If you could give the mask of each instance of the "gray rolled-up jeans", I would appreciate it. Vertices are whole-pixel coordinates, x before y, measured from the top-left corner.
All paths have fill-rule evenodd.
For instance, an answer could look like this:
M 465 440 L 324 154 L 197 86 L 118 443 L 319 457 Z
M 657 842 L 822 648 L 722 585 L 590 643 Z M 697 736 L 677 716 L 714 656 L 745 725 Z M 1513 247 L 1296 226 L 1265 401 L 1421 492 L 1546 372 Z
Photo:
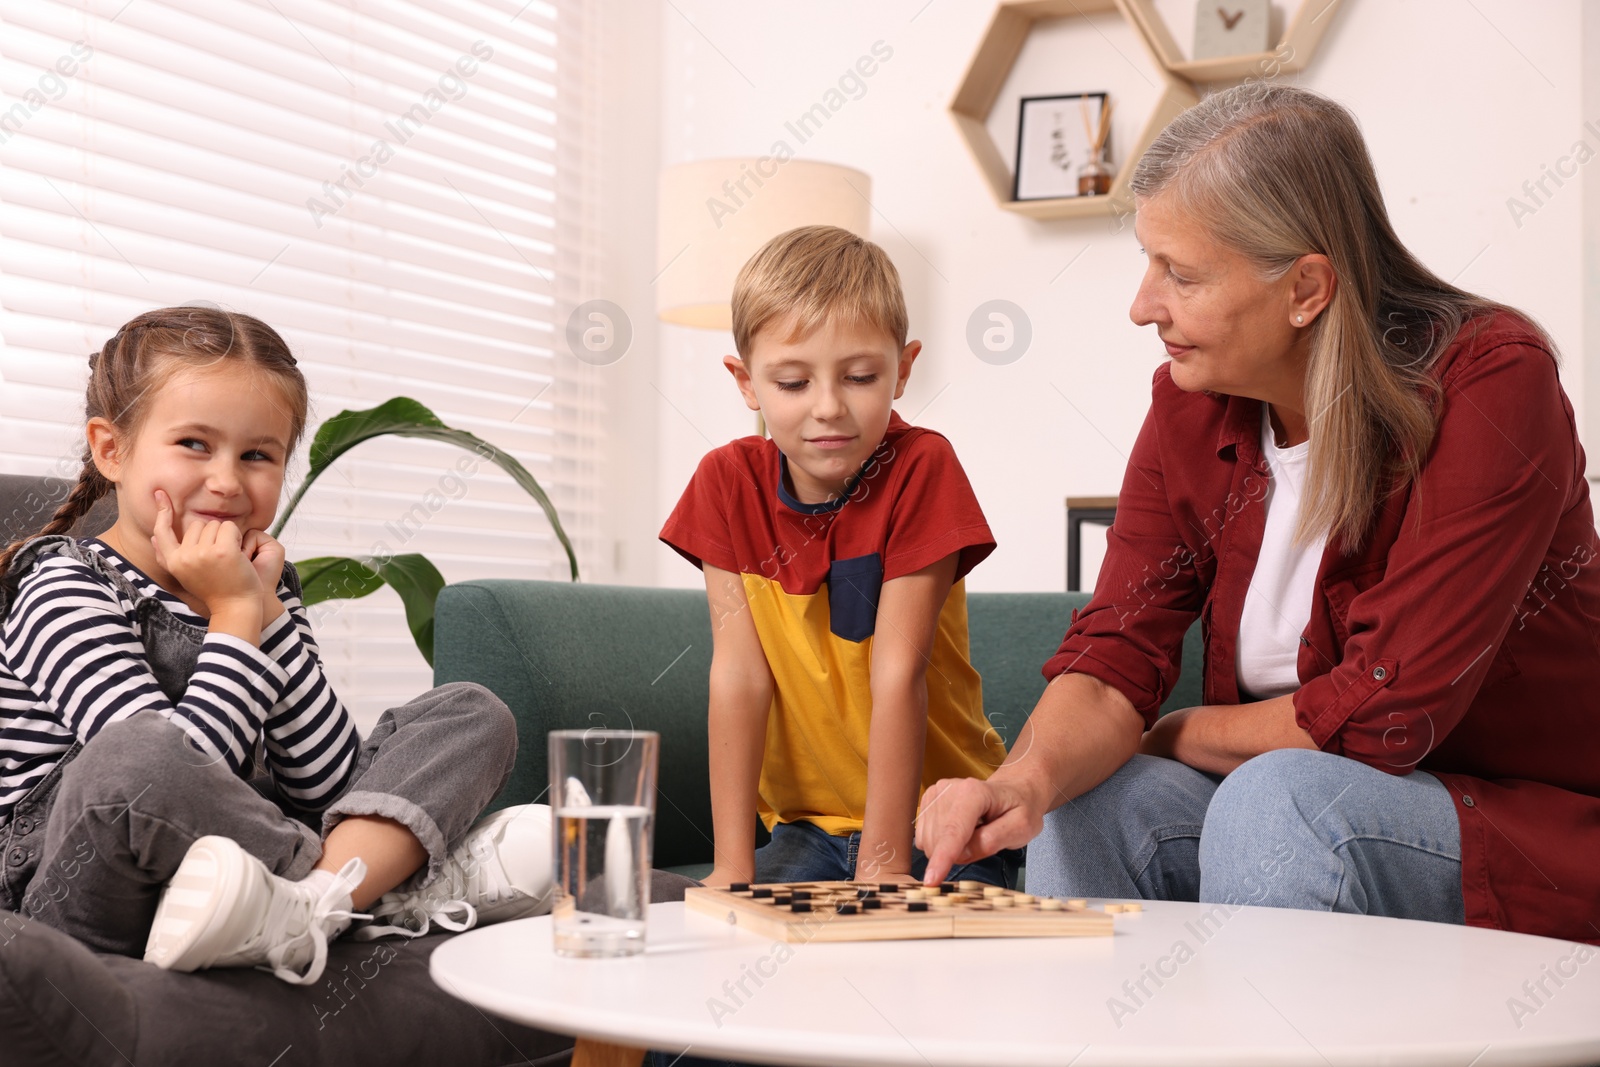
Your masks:
M 142 954 L 161 893 L 195 840 L 208 834 L 231 838 L 278 876 L 304 878 L 320 859 L 322 837 L 344 817 L 366 815 L 390 818 L 411 829 L 428 853 L 428 864 L 411 881 L 423 885 L 508 779 L 516 753 L 515 722 L 507 707 L 487 689 L 472 683 L 453 683 L 385 713 L 361 749 L 351 782 L 320 817 L 298 813 L 279 798 L 266 777 L 246 781 L 196 747 L 179 727 L 154 711 L 107 725 L 85 745 L 76 748 L 17 805 L 3 834 L 4 906 L 66 932 L 97 950 L 135 956 Z
M 141 956 L 162 889 L 197 838 L 211 834 L 231 838 L 274 873 L 295 880 L 308 874 L 321 856 L 323 836 L 346 816 L 381 816 L 411 829 L 428 854 L 428 863 L 409 884 L 424 885 L 509 778 L 518 747 L 514 716 L 492 692 L 474 683 L 453 683 L 384 713 L 359 752 L 354 772 L 337 798 L 319 814 L 299 811 L 283 800 L 266 774 L 247 781 L 192 743 L 182 729 L 158 713 L 147 711 L 107 725 L 85 744 L 76 744 L 16 805 L 0 836 L 0 905 L 55 927 L 104 952 Z M 147 596 L 96 551 L 66 536 L 33 539 L 18 553 L 0 584 L 0 617 L 26 574 L 43 559 L 65 555 L 96 571 L 131 603 L 150 670 L 171 701 L 180 700 L 194 671 L 207 631 L 172 615 L 157 597 Z M 286 564 L 283 580 L 293 597 L 301 595 L 295 568 Z

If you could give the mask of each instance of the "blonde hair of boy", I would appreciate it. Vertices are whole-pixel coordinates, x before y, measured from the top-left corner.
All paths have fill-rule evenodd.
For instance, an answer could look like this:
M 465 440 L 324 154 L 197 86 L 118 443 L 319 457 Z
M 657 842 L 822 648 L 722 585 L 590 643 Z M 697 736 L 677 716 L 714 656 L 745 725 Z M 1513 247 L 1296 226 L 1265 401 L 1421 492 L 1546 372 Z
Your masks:
M 897 350 L 904 348 L 909 326 L 898 271 L 881 247 L 840 227 L 808 226 L 790 230 L 768 241 L 739 271 L 732 296 L 732 327 L 739 357 L 749 360 L 753 340 L 763 328 L 785 319 L 793 322 L 787 342 L 801 341 L 831 317 L 882 329 L 894 342 Z

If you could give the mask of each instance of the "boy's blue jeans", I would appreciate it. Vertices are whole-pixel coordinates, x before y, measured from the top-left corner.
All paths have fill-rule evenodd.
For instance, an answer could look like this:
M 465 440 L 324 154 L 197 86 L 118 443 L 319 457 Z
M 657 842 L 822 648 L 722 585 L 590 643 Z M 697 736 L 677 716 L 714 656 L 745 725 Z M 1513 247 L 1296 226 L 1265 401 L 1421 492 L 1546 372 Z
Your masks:
M 798 821 L 776 825 L 769 843 L 755 851 L 755 882 L 762 883 L 841 880 L 854 880 L 861 834 L 832 835 L 810 822 Z M 1014 889 L 1024 850 L 1014 848 L 979 861 L 953 868 L 946 880 L 973 880 Z M 913 847 L 911 871 L 919 879 L 926 868 L 927 856 Z
M 1225 777 L 1209 775 L 1169 759 L 1137 754 L 1103 783 L 1046 816 L 1042 833 L 1027 847 L 1028 891 L 1050 896 L 1164 899 L 1360 913 L 1463 924 L 1459 823 L 1450 793 L 1438 779 L 1420 770 L 1398 777 L 1339 755 L 1286 748 L 1254 757 Z

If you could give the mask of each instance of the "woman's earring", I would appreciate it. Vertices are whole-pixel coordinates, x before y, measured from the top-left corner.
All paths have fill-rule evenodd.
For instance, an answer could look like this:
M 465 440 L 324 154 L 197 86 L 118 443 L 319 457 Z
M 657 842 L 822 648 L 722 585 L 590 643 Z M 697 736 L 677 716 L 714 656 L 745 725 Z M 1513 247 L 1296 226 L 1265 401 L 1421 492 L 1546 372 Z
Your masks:
M 1304 324 L 1304 314 L 1296 314 L 1295 320 L 1297 324 Z

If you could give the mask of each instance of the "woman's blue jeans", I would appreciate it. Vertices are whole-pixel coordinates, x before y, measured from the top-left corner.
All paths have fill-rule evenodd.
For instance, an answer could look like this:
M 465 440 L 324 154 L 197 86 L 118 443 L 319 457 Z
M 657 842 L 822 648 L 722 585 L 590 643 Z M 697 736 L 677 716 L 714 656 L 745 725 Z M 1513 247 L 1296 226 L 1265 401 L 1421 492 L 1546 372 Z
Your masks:
M 1252 758 L 1225 777 L 1209 775 L 1169 759 L 1137 754 L 1103 783 L 1045 816 L 1043 832 L 1028 846 L 1026 881 L 1030 893 L 1055 896 L 1163 899 L 1361 913 L 1463 924 L 1459 823 L 1450 794 L 1441 781 L 1422 771 L 1398 777 L 1341 756 L 1311 750 L 1283 749 Z

